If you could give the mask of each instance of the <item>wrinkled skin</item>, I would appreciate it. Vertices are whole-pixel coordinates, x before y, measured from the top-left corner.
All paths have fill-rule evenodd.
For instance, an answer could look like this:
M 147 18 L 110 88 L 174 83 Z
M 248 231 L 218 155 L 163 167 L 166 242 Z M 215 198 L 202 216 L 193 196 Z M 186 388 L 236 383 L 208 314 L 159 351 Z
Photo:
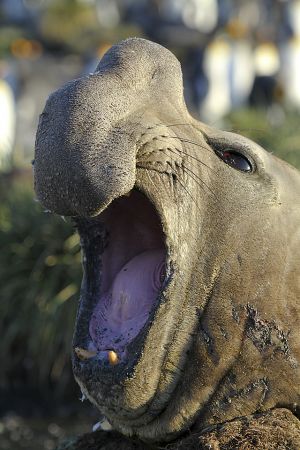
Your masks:
M 113 251 L 116 239 L 125 247 L 122 231 L 115 232 L 117 220 L 113 216 L 113 207 L 129 235 L 134 222 L 125 222 L 139 210 L 150 210 L 154 204 L 158 219 L 153 219 L 153 226 L 161 226 L 163 238 L 156 232 L 148 235 L 155 241 L 149 248 L 165 248 L 166 260 L 165 276 L 148 318 L 134 339 L 127 343 L 125 352 L 118 364 L 110 365 L 98 356 L 84 360 L 73 354 L 74 374 L 83 391 L 107 418 L 114 429 L 128 436 L 137 436 L 144 441 L 169 441 L 190 427 L 194 430 L 282 405 L 294 411 L 299 407 L 300 355 L 300 176 L 299 172 L 249 140 L 238 135 L 213 129 L 195 120 L 188 114 L 183 98 L 180 64 L 169 51 L 158 45 L 141 39 L 129 39 L 111 48 L 99 63 L 95 73 L 71 82 L 50 96 L 40 120 L 36 142 L 35 187 L 38 198 L 45 207 L 57 214 L 75 216 L 82 242 L 84 274 L 73 347 L 91 348 L 90 328 L 91 318 L 106 283 L 108 288 L 121 266 L 108 270 L 117 259 L 127 263 L 136 253 L 121 256 Z M 252 172 L 240 171 L 224 162 L 220 156 L 228 149 L 244 156 L 252 167 Z M 142 238 L 129 238 L 131 249 Z M 140 193 L 149 205 L 138 204 Z

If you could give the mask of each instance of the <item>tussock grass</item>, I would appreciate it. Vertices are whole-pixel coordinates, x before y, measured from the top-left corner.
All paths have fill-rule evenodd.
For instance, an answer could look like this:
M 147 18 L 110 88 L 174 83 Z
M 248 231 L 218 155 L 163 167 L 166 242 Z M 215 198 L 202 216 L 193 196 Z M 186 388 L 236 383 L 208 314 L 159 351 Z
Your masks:
M 34 199 L 34 195 L 29 183 L 25 180 L 10 181 L 6 178 L 0 181 L 1 192 L 0 197 L 0 326 L 1 333 L 0 348 L 1 367 L 0 372 L 0 383 L 4 386 L 25 384 L 50 386 L 54 383 L 62 390 L 67 386 L 71 376 L 69 364 L 72 333 L 81 278 L 81 270 L 79 240 L 70 223 L 64 222 L 61 218 L 44 212 L 41 206 Z

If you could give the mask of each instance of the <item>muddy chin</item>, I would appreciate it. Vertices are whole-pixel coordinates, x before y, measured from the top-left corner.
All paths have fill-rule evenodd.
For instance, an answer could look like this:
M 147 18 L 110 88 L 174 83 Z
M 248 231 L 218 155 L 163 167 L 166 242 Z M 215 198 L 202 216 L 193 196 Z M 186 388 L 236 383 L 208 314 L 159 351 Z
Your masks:
M 300 404 L 300 339 L 299 335 L 300 311 L 300 173 L 246 138 L 211 128 L 191 118 L 184 102 L 180 64 L 169 51 L 154 42 L 133 38 L 113 46 L 102 59 L 94 73 L 68 83 L 49 97 L 39 123 L 36 142 L 35 165 L 35 188 L 38 199 L 48 209 L 58 214 L 72 216 L 80 235 L 83 258 L 83 278 L 73 342 L 73 371 L 82 391 L 107 419 L 114 429 L 149 442 L 170 441 L 189 429 L 198 430 L 213 424 L 282 406 L 295 410 Z

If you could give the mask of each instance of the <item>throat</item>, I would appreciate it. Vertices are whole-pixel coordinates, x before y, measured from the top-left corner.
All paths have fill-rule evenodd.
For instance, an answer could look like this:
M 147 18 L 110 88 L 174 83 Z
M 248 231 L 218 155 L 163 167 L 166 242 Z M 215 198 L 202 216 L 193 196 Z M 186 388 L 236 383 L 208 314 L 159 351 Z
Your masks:
M 126 347 L 138 334 L 142 329 L 146 323 L 159 295 L 165 275 L 165 249 L 154 249 L 145 251 L 135 256 L 126 263 L 115 276 L 109 289 L 100 297 L 92 314 L 89 328 L 90 336 L 97 351 L 115 350 L 119 355 L 124 354 Z

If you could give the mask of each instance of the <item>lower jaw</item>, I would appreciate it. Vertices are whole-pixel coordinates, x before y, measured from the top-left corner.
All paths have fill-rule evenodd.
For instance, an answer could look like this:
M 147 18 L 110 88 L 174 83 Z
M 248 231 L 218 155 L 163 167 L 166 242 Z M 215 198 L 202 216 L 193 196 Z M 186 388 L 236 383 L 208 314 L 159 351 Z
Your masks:
M 172 388 L 168 397 L 164 397 L 163 401 L 157 397 L 157 392 L 149 390 L 147 394 L 149 401 L 133 409 L 128 403 L 128 398 L 135 394 L 135 387 L 131 385 L 128 390 L 126 384 L 128 374 L 130 374 L 131 382 L 134 378 L 136 365 L 141 361 L 129 358 L 128 362 L 124 364 L 121 362 L 118 367 L 114 367 L 107 365 L 102 371 L 97 363 L 91 364 L 89 360 L 84 364 L 85 368 L 81 367 L 81 363 L 75 362 L 73 367 L 75 378 L 81 388 L 83 393 L 99 410 L 107 419 L 114 429 L 127 436 L 136 436 L 142 440 L 148 441 L 155 431 L 154 422 L 159 421 L 160 416 L 169 408 L 169 404 L 172 394 Z M 158 439 L 163 440 L 169 440 L 173 438 L 174 432 L 170 432 L 170 437 L 166 437 L 163 432 L 159 432 L 159 437 L 155 437 L 154 441 Z M 160 409 L 152 407 L 158 399 L 160 402 Z M 151 370 L 149 370 L 147 376 L 151 377 Z M 159 381 L 161 380 L 162 372 L 159 375 Z M 135 386 L 138 390 L 141 386 Z M 179 434 L 176 430 L 175 434 Z
M 166 409 L 159 414 L 148 411 L 138 417 L 120 417 L 121 408 L 117 416 L 104 408 L 98 405 L 92 400 L 95 406 L 99 408 L 102 414 L 111 427 L 111 429 L 120 433 L 130 438 L 137 438 L 147 443 L 168 442 L 183 434 L 188 427 L 188 423 L 184 429 L 170 426 L 169 420 L 174 421 L 171 413 L 169 416 L 168 420 L 166 421 L 160 416 L 165 414 L 168 409 L 168 404 L 166 405 Z
M 172 441 L 180 436 L 184 436 L 193 426 L 193 417 L 182 426 L 181 418 L 177 421 L 176 417 L 172 416 L 172 411 L 173 407 L 171 405 L 164 410 L 161 415 L 155 416 L 152 420 L 144 424 L 139 425 L 135 423 L 131 424 L 125 421 L 121 421 L 112 419 L 108 420 L 111 425 L 113 430 L 117 431 L 128 437 L 138 438 L 148 444 L 151 443 L 166 443 Z
M 144 329 L 144 334 L 140 335 L 131 348 L 126 348 L 126 359 L 114 366 L 108 363 L 102 365 L 95 359 L 82 362 L 74 355 L 74 374 L 87 397 L 96 406 L 112 425 L 114 429 L 128 436 L 137 436 L 140 440 L 151 441 L 170 441 L 180 434 L 182 430 L 170 429 L 166 434 L 162 428 L 163 421 L 161 416 L 167 414 L 168 418 L 172 418 L 172 407 L 174 403 L 176 387 L 180 381 L 180 376 L 174 376 L 169 385 L 164 387 L 163 399 L 161 393 L 157 393 L 158 387 L 164 378 L 165 364 L 168 358 L 168 354 L 164 346 L 155 356 L 163 361 L 158 365 L 160 369 L 154 390 L 144 388 L 139 378 L 135 384 L 135 378 L 137 366 L 141 366 L 146 378 L 153 376 L 151 372 L 152 367 L 143 351 L 148 339 L 148 330 Z M 143 390 L 148 400 L 138 405 L 138 401 L 134 408 L 128 404 L 128 398 L 136 395 L 136 391 L 142 391 Z M 176 343 L 172 348 L 172 338 L 167 340 L 171 345 L 167 350 L 176 352 Z M 170 336 L 174 335 L 176 328 L 175 324 L 170 331 Z M 178 367 L 184 367 L 185 359 L 178 363 Z M 129 379 L 131 385 L 127 384 Z
M 178 385 L 181 381 L 181 376 L 173 380 L 170 385 L 174 384 L 170 389 L 169 395 L 164 394 L 164 398 L 159 398 L 157 391 L 149 391 L 147 395 L 149 399 L 147 403 L 133 409 L 128 404 L 127 399 L 135 395 L 135 388 L 140 390 L 140 386 L 131 385 L 128 390 L 126 384 L 128 372 L 132 375 L 131 380 L 134 380 L 135 369 L 137 364 L 142 362 L 145 368 L 149 365 L 144 361 L 135 361 L 131 360 L 126 364 L 121 363 L 117 370 L 118 376 L 115 371 L 116 367 L 109 366 L 103 371 L 96 367 L 96 371 L 90 370 L 82 378 L 83 372 L 79 368 L 75 369 L 75 375 L 84 392 L 89 399 L 101 412 L 106 417 L 113 429 L 129 437 L 135 436 L 146 442 L 169 441 L 175 439 L 178 435 L 182 434 L 183 427 L 177 427 L 174 418 L 178 396 L 176 393 Z M 159 384 L 163 377 L 164 366 L 162 366 L 162 370 L 159 375 Z M 151 371 L 148 366 L 147 376 L 151 378 Z M 160 402 L 160 409 L 157 408 L 157 402 Z M 114 373 L 116 376 L 115 380 L 111 379 Z M 104 383 L 109 377 L 111 382 Z M 94 381 L 91 381 L 91 375 L 94 375 Z M 189 427 L 188 422 L 184 428 Z M 122 373 L 122 366 L 124 370 Z M 99 381 L 100 378 L 103 382 Z
M 173 440 L 185 430 L 191 423 L 187 423 L 183 426 L 178 427 L 176 424 L 175 414 L 178 383 L 182 383 L 181 378 L 175 379 L 169 384 L 173 384 L 168 396 L 165 395 L 164 399 L 158 397 L 157 391 L 150 391 L 146 394 L 149 399 L 147 403 L 133 409 L 128 403 L 127 399 L 135 395 L 135 388 L 140 390 L 141 386 L 132 384 L 129 388 L 126 384 L 128 372 L 131 376 L 131 381 L 134 380 L 135 370 L 137 364 L 142 363 L 144 368 L 147 369 L 147 377 L 151 377 L 151 371 L 145 359 L 139 360 L 133 360 L 129 357 L 129 361 L 125 364 L 120 364 L 118 368 L 109 366 L 103 371 L 99 367 L 94 367 L 95 370 L 90 369 L 82 378 L 84 372 L 80 371 L 78 367 L 75 371 L 80 384 L 90 400 L 101 412 L 108 420 L 113 429 L 129 437 L 135 436 L 146 442 L 167 442 Z M 163 373 L 165 369 L 162 364 L 162 370 L 159 375 L 158 385 L 164 376 Z M 157 408 L 157 400 L 160 404 L 160 408 Z M 95 382 L 91 381 L 93 374 Z M 183 360 L 182 364 L 183 368 L 185 364 Z M 105 380 L 108 384 L 104 385 Z

